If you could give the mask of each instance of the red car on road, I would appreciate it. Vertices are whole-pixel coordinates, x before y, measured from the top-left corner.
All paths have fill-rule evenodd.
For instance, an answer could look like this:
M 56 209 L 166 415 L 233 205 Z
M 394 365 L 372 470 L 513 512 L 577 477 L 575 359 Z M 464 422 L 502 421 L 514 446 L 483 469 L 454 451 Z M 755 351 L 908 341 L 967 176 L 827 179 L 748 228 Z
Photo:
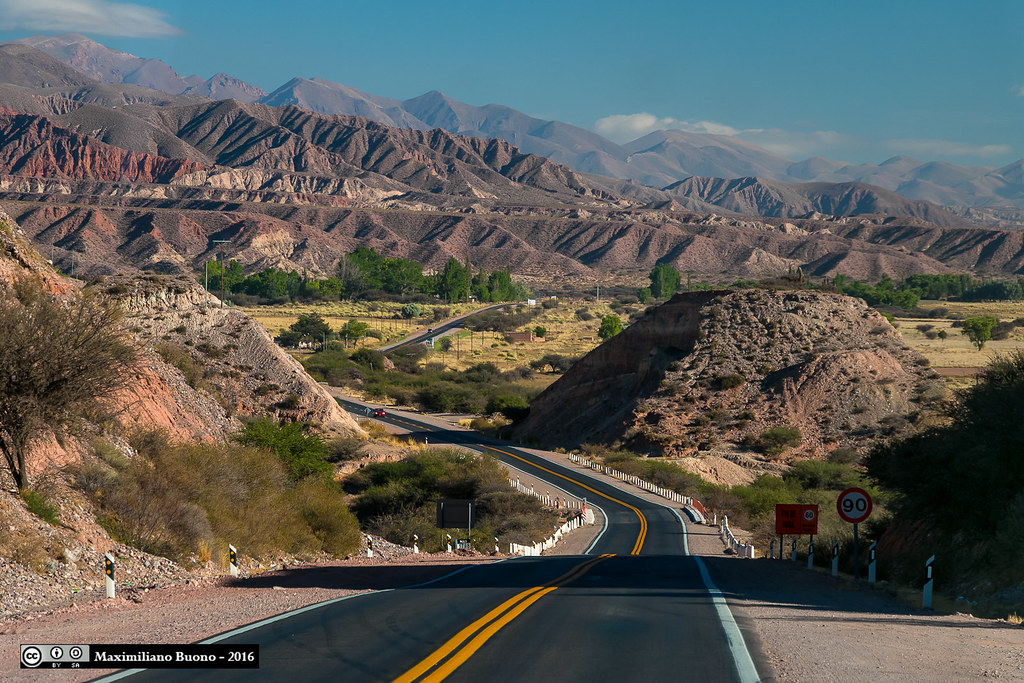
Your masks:
M 386 417 L 386 411 L 382 408 L 377 408 L 373 410 L 372 416 L 380 418 Z

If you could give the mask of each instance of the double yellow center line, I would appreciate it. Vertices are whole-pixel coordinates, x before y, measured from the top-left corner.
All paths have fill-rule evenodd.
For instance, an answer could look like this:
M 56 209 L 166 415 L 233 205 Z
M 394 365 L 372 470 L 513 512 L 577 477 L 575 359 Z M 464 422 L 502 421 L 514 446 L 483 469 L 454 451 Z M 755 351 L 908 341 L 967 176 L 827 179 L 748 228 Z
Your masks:
M 495 634 L 529 607 L 544 596 L 581 577 L 594 566 L 614 555 L 606 554 L 589 560 L 550 582 L 541 586 L 532 587 L 507 600 L 463 629 L 433 653 L 411 669 L 395 679 L 394 683 L 411 683 L 418 680 L 424 683 L 442 681 L 466 661 Z

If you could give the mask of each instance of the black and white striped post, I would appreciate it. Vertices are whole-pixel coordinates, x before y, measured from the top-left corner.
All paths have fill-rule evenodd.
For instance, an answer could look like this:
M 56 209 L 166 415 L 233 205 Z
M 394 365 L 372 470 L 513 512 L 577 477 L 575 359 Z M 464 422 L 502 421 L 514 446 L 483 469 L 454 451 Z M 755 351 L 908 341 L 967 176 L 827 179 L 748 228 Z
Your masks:
M 771 559 L 775 559 L 774 555 L 775 551 L 775 541 L 773 538 L 770 543 L 770 547 L 769 558 Z
M 234 546 L 229 544 L 229 565 L 230 575 L 235 578 L 239 577 L 238 576 L 237 555 L 237 550 Z
M 814 544 L 813 535 L 809 536 L 808 555 L 808 569 L 813 569 L 814 548 Z
M 499 545 L 499 541 L 498 537 L 494 537 L 495 545 L 495 549 L 494 551 L 496 555 L 500 552 Z
M 791 552 L 791 561 L 796 563 L 797 559 L 797 538 L 792 539 Z
M 933 585 L 933 566 L 935 559 L 935 555 L 933 555 L 926 561 L 926 581 L 923 590 L 923 594 L 922 607 L 926 609 L 932 609 Z
M 107 598 L 115 598 L 115 582 L 114 578 L 115 564 L 115 558 L 109 553 L 105 553 L 104 556 L 106 595 Z
M 872 542 L 868 550 L 869 554 L 868 575 L 868 583 L 873 586 L 876 582 L 876 550 L 877 542 Z
M 839 542 L 835 541 L 833 545 L 832 554 L 832 561 L 831 572 L 833 577 L 838 577 L 839 549 Z
M 367 558 L 374 558 L 373 551 L 373 543 L 371 538 L 368 536 L 366 540 L 367 544 Z
M 418 545 L 418 535 L 414 534 L 414 541 L 413 550 L 414 554 L 419 554 L 420 551 Z

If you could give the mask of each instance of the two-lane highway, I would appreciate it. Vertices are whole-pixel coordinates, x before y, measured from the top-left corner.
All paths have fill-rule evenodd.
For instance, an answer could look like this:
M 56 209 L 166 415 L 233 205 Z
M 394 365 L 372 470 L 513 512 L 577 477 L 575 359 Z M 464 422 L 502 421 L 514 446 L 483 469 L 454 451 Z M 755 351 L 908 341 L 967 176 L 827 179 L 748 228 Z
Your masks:
M 428 584 L 353 596 L 240 629 L 206 642 L 260 644 L 260 669 L 237 673 L 248 680 L 373 681 L 529 681 L 549 677 L 566 680 L 648 681 L 659 680 L 759 681 L 758 670 L 724 600 L 712 588 L 700 559 L 688 556 L 685 527 L 679 513 L 509 445 L 479 439 L 476 434 L 443 429 L 409 415 L 390 415 L 383 419 L 430 438 L 431 443 L 449 442 L 487 452 L 577 496 L 600 501 L 607 518 L 607 528 L 586 556 L 519 558 L 469 568 Z M 213 670 L 190 670 L 189 679 L 222 681 L 233 672 Z M 183 672 L 152 670 L 137 674 L 144 680 L 179 680 Z M 346 407 L 358 414 L 363 408 L 351 403 Z

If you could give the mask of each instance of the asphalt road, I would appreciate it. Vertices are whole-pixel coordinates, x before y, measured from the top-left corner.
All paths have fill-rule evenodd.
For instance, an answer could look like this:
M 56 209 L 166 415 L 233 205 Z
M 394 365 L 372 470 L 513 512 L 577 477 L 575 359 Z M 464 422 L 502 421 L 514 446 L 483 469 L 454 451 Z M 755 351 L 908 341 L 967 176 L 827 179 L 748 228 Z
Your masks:
M 444 430 L 413 418 L 390 415 L 385 419 L 430 439 L 474 446 L 579 496 L 599 500 L 609 524 L 587 555 L 519 558 L 474 567 L 424 585 L 354 596 L 290 616 L 242 633 L 228 634 L 217 642 L 260 644 L 259 670 L 151 670 L 132 675 L 131 680 L 158 681 L 243 679 L 254 681 L 530 681 L 546 679 L 573 681 L 754 681 L 769 668 L 762 662 L 755 663 L 721 597 L 716 602 L 699 559 L 687 555 L 685 527 L 675 512 L 511 446 L 480 440 L 472 433 Z M 362 406 L 345 406 L 359 413 Z

